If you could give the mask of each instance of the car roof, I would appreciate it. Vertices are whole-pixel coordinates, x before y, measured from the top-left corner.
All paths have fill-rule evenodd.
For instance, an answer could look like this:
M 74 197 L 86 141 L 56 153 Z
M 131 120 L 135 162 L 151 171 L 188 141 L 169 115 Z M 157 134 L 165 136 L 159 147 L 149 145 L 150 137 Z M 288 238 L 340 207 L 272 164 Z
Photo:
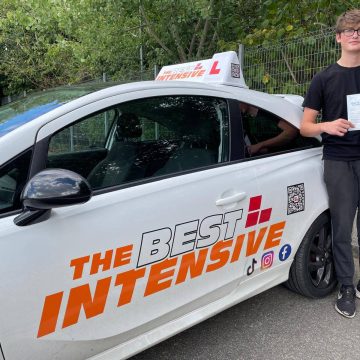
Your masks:
M 165 82 L 159 81 L 143 81 L 112 86 L 86 94 L 68 102 L 61 104 L 57 104 L 53 107 L 49 107 L 49 111 L 36 117 L 31 120 L 32 126 L 40 126 L 78 108 L 82 107 L 97 101 L 126 93 L 137 92 L 148 90 L 165 89 L 169 91 L 169 95 L 171 95 L 171 89 L 177 90 L 181 89 L 190 95 L 196 90 L 222 92 L 224 97 L 241 101 L 260 107 L 286 119 L 295 126 L 299 126 L 294 116 L 289 116 L 294 112 L 303 111 L 300 106 L 280 97 L 257 91 L 228 85 L 216 84 L 209 84 L 196 82 L 178 81 Z

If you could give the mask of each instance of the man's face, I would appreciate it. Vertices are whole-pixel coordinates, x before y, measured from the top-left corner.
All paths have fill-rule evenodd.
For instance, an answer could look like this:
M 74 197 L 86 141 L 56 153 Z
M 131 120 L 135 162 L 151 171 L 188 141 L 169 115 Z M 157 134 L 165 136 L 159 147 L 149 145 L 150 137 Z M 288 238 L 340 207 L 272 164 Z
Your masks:
M 359 37 L 360 29 L 360 23 L 356 24 L 358 25 L 347 26 L 345 30 L 343 32 L 336 34 L 336 41 L 340 44 L 343 51 L 360 53 L 360 35 Z M 357 30 L 351 35 L 352 30 Z

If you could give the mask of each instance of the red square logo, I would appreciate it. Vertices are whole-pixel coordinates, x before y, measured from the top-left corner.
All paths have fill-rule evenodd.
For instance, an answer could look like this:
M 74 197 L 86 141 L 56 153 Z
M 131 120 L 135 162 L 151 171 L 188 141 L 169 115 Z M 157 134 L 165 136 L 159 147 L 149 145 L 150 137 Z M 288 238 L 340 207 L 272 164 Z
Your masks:
M 270 208 L 262 210 L 260 216 L 259 223 L 261 223 L 269 221 L 271 216 L 272 208 Z
M 255 197 L 250 198 L 249 211 L 249 212 L 252 211 L 259 210 L 261 206 L 261 204 L 262 196 L 260 195 Z
M 256 225 L 258 223 L 259 215 L 260 212 L 256 211 L 257 212 L 250 213 L 248 214 L 246 223 L 245 227 L 248 227 Z

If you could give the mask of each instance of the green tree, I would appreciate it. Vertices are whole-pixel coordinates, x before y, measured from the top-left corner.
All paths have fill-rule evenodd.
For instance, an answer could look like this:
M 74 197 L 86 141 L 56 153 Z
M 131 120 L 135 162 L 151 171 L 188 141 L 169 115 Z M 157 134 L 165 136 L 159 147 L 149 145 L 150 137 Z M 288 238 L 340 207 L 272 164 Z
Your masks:
M 14 93 L 30 88 L 45 88 L 81 78 L 80 64 L 77 60 L 74 51 L 76 42 L 68 31 L 67 26 L 63 21 L 68 15 L 69 9 L 65 0 L 56 2 L 49 0 L 3 0 L 0 12 L 0 72 L 3 77 L 2 83 L 6 85 L 7 92 Z
M 358 6 L 358 1 L 352 0 L 342 1 L 320 0 L 263 0 L 256 14 L 257 22 L 256 26 L 251 33 L 246 36 L 244 40 L 245 44 L 268 44 L 272 42 L 301 36 L 309 32 L 328 28 L 334 26 L 337 16 L 348 9 L 353 8 Z
M 215 0 L 194 0 L 190 2 L 186 0 L 167 1 L 163 0 L 143 0 L 140 4 L 140 13 L 146 36 L 145 40 L 148 50 L 147 54 L 150 58 L 162 63 L 184 62 L 211 56 L 217 51 L 230 50 L 237 50 L 239 36 L 246 33 L 254 21 L 254 6 L 260 3 L 260 0 L 249 1 L 245 0 L 229 0 L 225 1 Z
M 239 43 L 252 44 L 268 44 L 276 40 L 299 36 L 310 30 L 325 28 L 333 24 L 337 15 L 348 8 L 356 6 L 355 0 L 340 1 L 322 0 L 195 0 L 191 1 L 185 0 L 2 0 L 0 12 L 0 86 L 6 94 L 17 93 L 29 89 L 41 89 L 101 77 L 104 72 L 109 78 L 126 80 L 138 78 L 141 69 L 152 69 L 154 64 L 161 65 L 182 62 L 211 57 L 215 52 L 231 50 L 237 50 Z

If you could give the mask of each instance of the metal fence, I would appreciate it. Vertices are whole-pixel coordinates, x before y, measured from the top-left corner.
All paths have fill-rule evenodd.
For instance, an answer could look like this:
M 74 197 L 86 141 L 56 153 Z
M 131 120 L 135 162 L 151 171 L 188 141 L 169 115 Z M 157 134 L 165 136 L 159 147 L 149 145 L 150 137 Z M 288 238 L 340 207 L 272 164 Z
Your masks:
M 243 55 L 243 70 L 247 84 L 251 89 L 273 93 L 283 93 L 304 95 L 314 74 L 328 65 L 337 61 L 339 57 L 340 53 L 339 47 L 335 40 L 334 28 L 326 28 L 317 32 L 309 33 L 305 36 L 300 38 L 295 38 L 288 41 L 283 41 L 266 46 L 248 46 L 244 48 Z M 156 77 L 158 66 L 141 71 L 130 71 L 115 80 L 127 82 L 131 81 L 152 80 Z M 3 105 L 17 98 L 25 96 L 22 94 L 18 96 L 11 96 L 0 99 Z M 106 75 L 93 81 L 107 81 Z
M 335 40 L 335 33 L 333 28 L 327 28 L 320 31 L 308 34 L 304 37 L 292 39 L 287 42 L 282 42 L 274 43 L 270 46 L 252 47 L 244 47 L 243 60 L 244 65 L 243 70 L 246 82 L 251 89 L 273 93 L 288 93 L 301 95 L 303 96 L 306 92 L 310 82 L 315 73 L 338 60 L 340 53 L 339 47 Z

